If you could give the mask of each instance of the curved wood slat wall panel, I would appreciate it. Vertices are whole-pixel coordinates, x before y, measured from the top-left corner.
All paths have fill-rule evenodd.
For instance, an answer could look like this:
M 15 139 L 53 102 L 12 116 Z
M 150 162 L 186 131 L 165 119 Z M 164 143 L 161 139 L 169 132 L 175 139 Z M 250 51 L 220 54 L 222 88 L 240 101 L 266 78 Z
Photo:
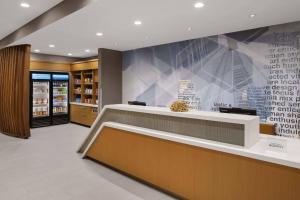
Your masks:
M 0 118 L 0 132 L 12 136 L 20 138 L 26 138 L 30 137 L 29 116 L 29 77 L 30 55 L 30 45 L 21 45 L 12 47 L 5 48 L 0 50 Z

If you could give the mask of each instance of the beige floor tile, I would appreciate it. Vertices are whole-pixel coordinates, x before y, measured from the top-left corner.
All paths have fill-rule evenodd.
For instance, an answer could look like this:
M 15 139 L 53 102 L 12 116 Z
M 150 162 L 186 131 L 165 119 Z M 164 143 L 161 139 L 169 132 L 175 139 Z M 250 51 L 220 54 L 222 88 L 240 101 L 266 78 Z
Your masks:
M 80 155 L 75 152 L 88 133 L 88 128 L 72 124 L 63 125 L 36 129 L 32 129 L 32 136 L 29 140 L 24 140 L 13 138 L 0 134 L 0 199 L 7 200 L 99 200 L 139 200 L 143 199 L 150 200 L 169 200 L 173 198 L 147 186 L 114 171 L 89 160 L 81 159 Z

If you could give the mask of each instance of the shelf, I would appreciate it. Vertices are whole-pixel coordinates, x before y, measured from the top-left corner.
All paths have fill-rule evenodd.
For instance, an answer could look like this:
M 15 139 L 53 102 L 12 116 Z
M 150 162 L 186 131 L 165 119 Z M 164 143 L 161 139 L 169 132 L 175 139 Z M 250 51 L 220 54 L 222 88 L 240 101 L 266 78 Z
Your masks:
M 57 106 L 60 107 L 61 107 L 61 104 L 67 104 L 69 102 L 65 101 L 63 102 L 55 102 L 53 103 L 57 105 L 56 108 Z M 60 104 L 58 105 L 56 104 Z
M 33 95 L 49 95 L 49 93 L 33 93 Z
M 53 115 L 65 115 L 69 113 L 67 112 L 55 112 L 57 113 L 53 113 Z
M 59 102 L 56 101 L 52 103 L 55 104 L 67 104 L 68 102 L 67 101 L 63 101 Z
M 50 87 L 47 85 L 41 85 L 33 84 L 33 87 Z
M 49 117 L 49 115 L 33 115 L 33 118 L 42 118 Z
M 72 82 L 70 83 L 72 92 L 71 94 L 70 101 L 76 101 L 77 98 L 80 98 L 80 102 L 85 102 L 85 100 L 89 100 L 91 104 L 92 103 L 93 103 L 97 100 L 98 96 L 94 94 L 94 88 L 97 88 L 99 83 L 98 80 L 98 69 L 94 68 L 90 68 L 90 69 L 86 67 L 87 62 L 85 62 L 80 64 L 80 69 L 75 63 L 74 68 L 71 72 L 73 76 L 73 80 L 71 80 Z M 92 93 L 86 93 L 85 89 L 86 90 Z M 81 91 L 76 90 L 81 88 Z M 80 75 L 82 76 L 75 76 L 77 75 L 81 74 Z
M 49 107 L 49 105 L 47 104 L 37 104 L 33 105 L 33 107 Z

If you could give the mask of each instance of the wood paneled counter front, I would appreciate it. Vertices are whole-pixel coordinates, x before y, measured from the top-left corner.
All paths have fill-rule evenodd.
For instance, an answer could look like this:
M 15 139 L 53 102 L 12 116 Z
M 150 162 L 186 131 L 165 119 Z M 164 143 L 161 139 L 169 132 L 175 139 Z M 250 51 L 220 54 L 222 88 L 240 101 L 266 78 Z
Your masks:
M 70 121 L 75 123 L 87 126 L 91 126 L 94 122 L 97 116 L 98 112 L 98 105 L 71 102 L 70 105 Z
M 254 128 L 252 134 L 258 134 L 258 139 L 254 144 L 247 146 L 228 144 L 222 142 L 199 138 L 178 131 L 177 133 L 150 128 L 153 119 L 157 123 L 152 115 L 159 119 L 167 120 L 169 124 L 183 123 L 176 118 L 185 118 L 184 123 L 188 123 L 196 118 L 200 122 L 205 119 L 203 126 L 210 125 L 209 120 L 220 120 L 221 122 L 242 123 L 246 126 L 248 120 L 250 125 L 259 128 L 259 122 L 255 123 L 255 118 L 248 118 L 244 116 L 202 112 L 180 113 L 171 113 L 167 109 L 148 107 L 147 108 L 123 105 L 111 105 L 104 108 L 91 129 L 92 138 L 88 137 L 80 148 L 83 153 L 83 157 L 87 157 L 104 164 L 176 196 L 185 199 L 214 200 L 280 200 L 284 199 L 293 200 L 298 200 L 300 195 L 300 141 L 291 139 L 280 139 L 274 136 L 264 135 L 259 135 Z M 285 152 L 277 153 L 271 151 L 268 147 L 269 141 L 275 140 L 285 140 L 288 148 Z M 135 119 L 137 113 L 142 113 L 147 119 L 148 128 L 141 117 L 138 126 L 124 123 L 124 119 L 131 123 L 130 118 Z M 200 136 L 206 137 L 219 129 L 213 129 L 207 128 L 207 135 L 203 135 L 199 129 Z M 240 126 L 225 126 L 228 129 L 236 129 Z M 164 115 L 171 118 L 165 119 L 160 115 Z M 221 139 L 227 141 L 226 137 L 220 136 Z M 216 122 L 215 126 L 224 126 Z M 167 125 L 165 129 L 173 128 Z M 94 135 L 92 130 L 96 130 Z M 88 141 L 88 145 L 84 144 Z

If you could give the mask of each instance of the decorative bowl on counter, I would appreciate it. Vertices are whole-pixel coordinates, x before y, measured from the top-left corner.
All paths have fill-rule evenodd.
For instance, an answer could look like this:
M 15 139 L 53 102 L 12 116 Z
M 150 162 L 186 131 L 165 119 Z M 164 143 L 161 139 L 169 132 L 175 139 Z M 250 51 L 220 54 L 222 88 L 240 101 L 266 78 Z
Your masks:
M 187 112 L 189 111 L 188 104 L 186 102 L 182 101 L 176 101 L 172 103 L 170 107 L 171 111 L 176 112 Z

